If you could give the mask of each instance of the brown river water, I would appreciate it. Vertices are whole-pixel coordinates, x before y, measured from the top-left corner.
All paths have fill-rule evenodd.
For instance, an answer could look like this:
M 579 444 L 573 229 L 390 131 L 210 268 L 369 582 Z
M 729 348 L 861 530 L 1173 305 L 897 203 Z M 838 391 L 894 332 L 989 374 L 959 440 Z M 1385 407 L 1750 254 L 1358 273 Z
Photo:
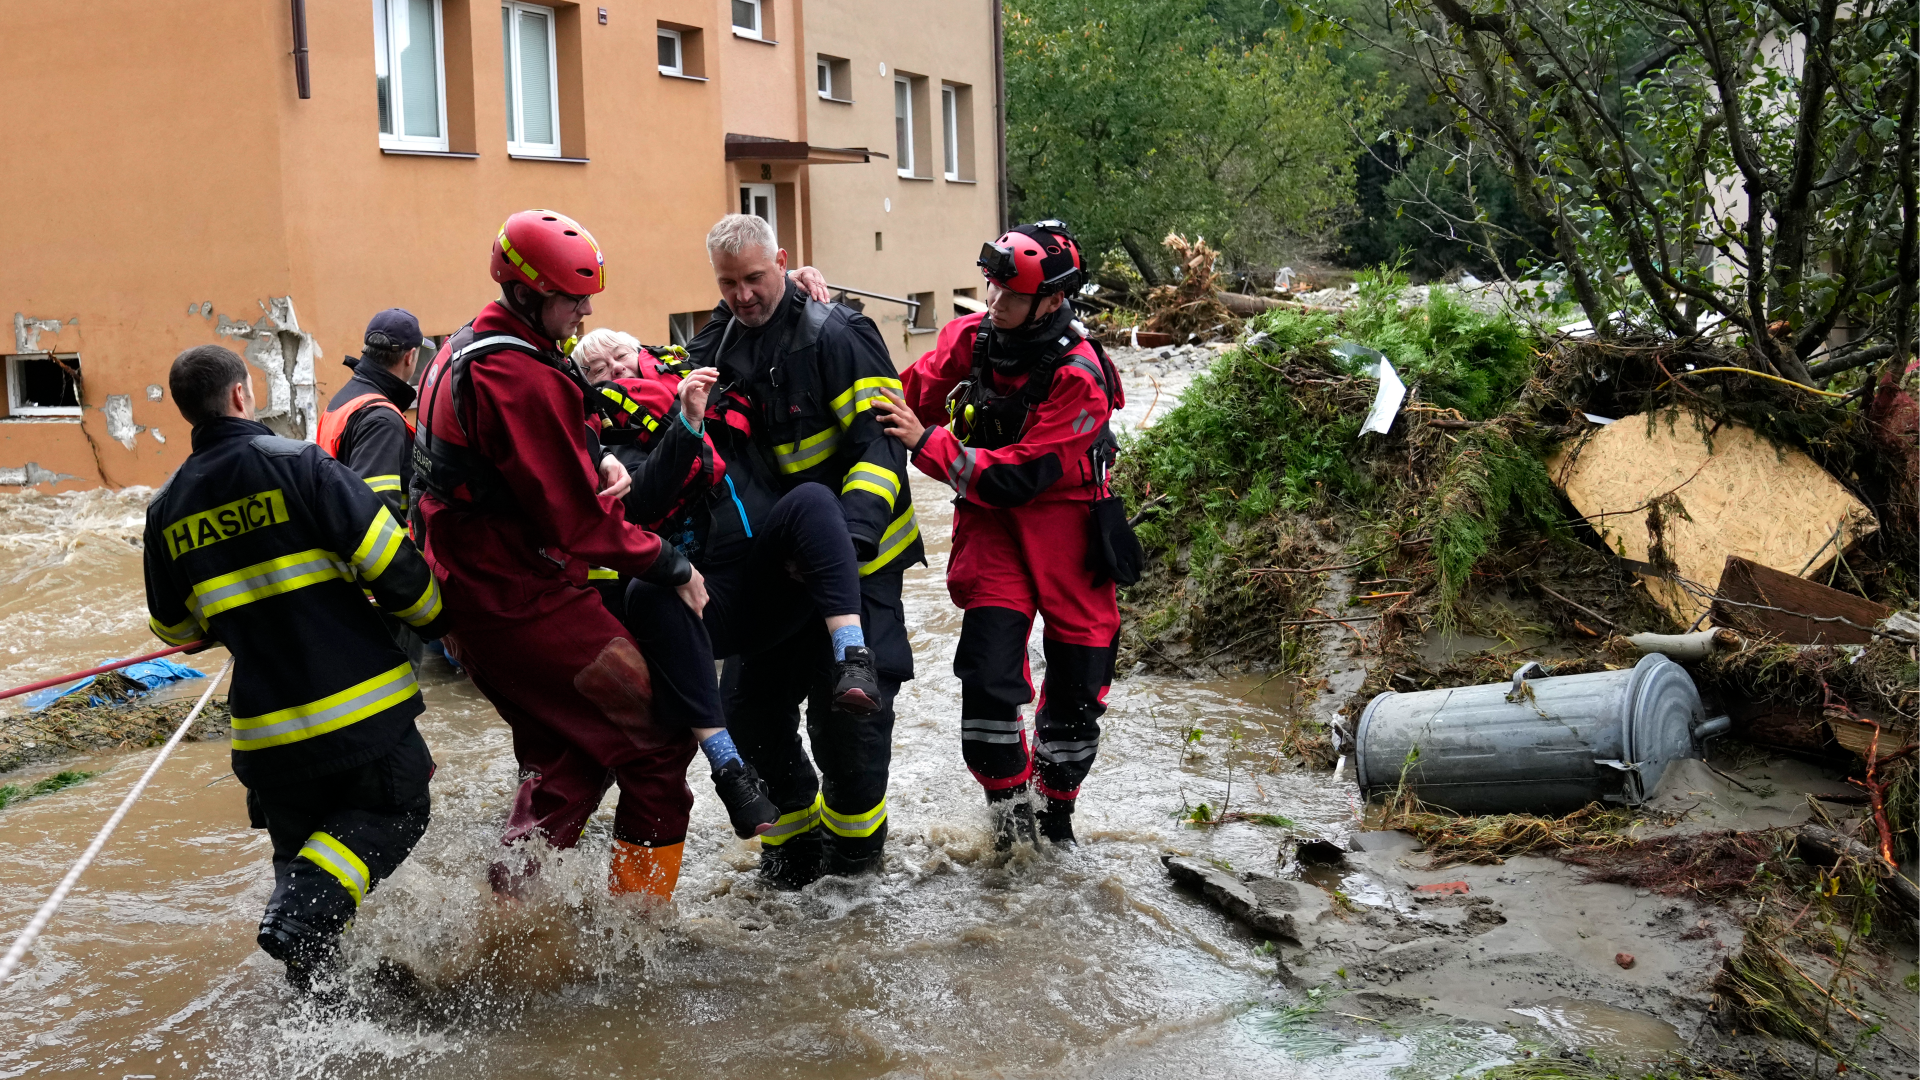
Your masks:
M 503 921 L 488 898 L 484 875 L 515 779 L 507 729 L 474 689 L 442 666 L 429 664 L 422 729 L 438 761 L 432 826 L 410 860 L 369 900 L 347 938 L 357 973 L 388 957 L 418 973 L 422 987 L 341 1012 L 299 1001 L 252 939 L 271 881 L 266 834 L 250 830 L 223 744 L 185 744 L 165 767 L 15 977 L 0 990 L 0 1077 L 382 1076 L 433 1077 L 1238 1077 L 1441 1076 L 1506 1059 L 1514 1041 L 1488 1028 L 1411 1029 L 1333 1041 L 1305 1029 L 1272 960 L 1215 910 L 1171 885 L 1159 860 L 1169 850 L 1273 870 L 1284 833 L 1248 823 L 1197 832 L 1178 821 L 1184 804 L 1222 804 L 1232 763 L 1232 808 L 1287 815 L 1305 832 L 1342 833 L 1353 821 L 1352 785 L 1295 769 L 1276 755 L 1285 697 L 1253 680 L 1201 682 L 1135 675 L 1115 683 L 1101 753 L 1082 797 L 1077 851 L 993 855 L 982 797 L 960 761 L 957 683 L 948 670 L 960 620 L 943 589 L 946 519 L 942 490 L 916 476 L 932 564 L 908 574 L 906 605 L 921 677 L 901 692 L 894 747 L 889 854 L 879 877 L 825 880 L 800 893 L 777 893 L 756 881 L 754 843 L 735 840 L 696 760 L 696 804 L 677 904 L 651 916 L 605 896 L 608 802 L 577 849 L 548 863 L 556 897 Z M 146 630 L 138 545 L 145 492 L 0 496 L 0 686 L 155 648 Z M 27 781 L 64 767 L 101 770 L 92 781 L 0 811 L 0 932 L 10 942 L 156 751 L 87 754 L 21 773 Z M 1183 756 L 1181 733 L 1205 729 L 1195 756 Z M 224 655 L 196 658 L 210 672 Z

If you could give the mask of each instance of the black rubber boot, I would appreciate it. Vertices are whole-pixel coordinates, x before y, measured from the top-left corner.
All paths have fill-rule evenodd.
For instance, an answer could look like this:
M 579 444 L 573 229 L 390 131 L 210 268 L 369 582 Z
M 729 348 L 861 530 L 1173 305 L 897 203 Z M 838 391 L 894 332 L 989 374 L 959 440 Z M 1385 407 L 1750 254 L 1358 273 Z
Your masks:
M 781 817 L 780 812 L 771 800 L 768 787 L 753 768 L 743 760 L 736 759 L 714 770 L 711 775 L 717 794 L 727 809 L 731 824 L 737 836 L 743 839 L 755 836 L 768 830 Z
M 1008 852 L 1017 843 L 1035 844 L 1036 840 L 1035 816 L 1025 786 L 1019 788 L 988 792 L 989 808 L 994 820 L 995 836 L 994 847 L 997 852 Z
M 262 951 L 285 964 L 288 983 L 302 993 L 314 992 L 315 983 L 334 973 L 339 967 L 338 936 L 322 933 L 309 925 L 284 913 L 270 909 L 260 923 L 256 940 Z
M 863 646 L 849 646 L 845 651 L 844 658 L 836 664 L 837 675 L 833 696 L 834 708 L 858 716 L 869 715 L 881 709 L 881 693 L 871 651 Z
M 879 873 L 883 860 L 883 852 L 868 844 L 851 845 L 830 834 L 825 840 L 824 876 L 854 877 Z
M 793 837 L 781 844 L 763 846 L 758 869 L 761 877 L 776 888 L 794 890 L 802 888 L 823 876 L 825 852 L 823 840 L 816 830 Z
M 1074 802 L 1048 798 L 1044 809 L 1037 816 L 1038 833 L 1055 846 L 1064 848 L 1077 846 L 1077 842 L 1072 825 Z

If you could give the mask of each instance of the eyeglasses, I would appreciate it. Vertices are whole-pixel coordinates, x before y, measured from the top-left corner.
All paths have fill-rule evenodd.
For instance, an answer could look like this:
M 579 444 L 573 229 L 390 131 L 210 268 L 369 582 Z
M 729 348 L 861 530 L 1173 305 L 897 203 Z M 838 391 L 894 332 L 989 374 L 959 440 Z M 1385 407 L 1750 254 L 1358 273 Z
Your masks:
M 567 294 L 563 292 L 556 292 L 550 295 L 564 299 L 576 312 L 590 300 L 590 295 L 581 295 Z

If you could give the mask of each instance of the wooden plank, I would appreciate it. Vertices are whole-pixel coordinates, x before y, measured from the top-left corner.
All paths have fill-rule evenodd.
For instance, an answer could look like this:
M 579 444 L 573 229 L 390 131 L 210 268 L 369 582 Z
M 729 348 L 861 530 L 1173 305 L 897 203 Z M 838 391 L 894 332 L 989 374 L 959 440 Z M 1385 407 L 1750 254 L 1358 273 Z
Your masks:
M 1711 609 L 1714 623 L 1749 634 L 1770 636 L 1792 644 L 1865 644 L 1871 640 L 1871 633 L 1843 623 L 1815 621 L 1801 616 L 1842 617 L 1864 627 L 1873 627 L 1892 610 L 1876 603 L 1735 555 L 1728 555 L 1716 591 L 1723 599 L 1784 609 L 1791 614 L 1716 601 Z

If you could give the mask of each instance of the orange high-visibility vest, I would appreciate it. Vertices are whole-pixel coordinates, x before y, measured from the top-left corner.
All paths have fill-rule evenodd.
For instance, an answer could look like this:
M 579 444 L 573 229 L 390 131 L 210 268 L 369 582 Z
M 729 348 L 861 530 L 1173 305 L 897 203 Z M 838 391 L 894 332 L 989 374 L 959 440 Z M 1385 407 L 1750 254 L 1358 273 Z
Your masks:
M 401 417 L 411 436 L 415 430 L 414 424 L 406 419 L 405 414 L 384 395 L 376 392 L 371 392 L 351 399 L 340 407 L 326 412 L 321 416 L 316 441 L 321 448 L 331 456 L 338 457 L 339 444 L 348 422 L 360 410 L 367 407 L 383 407 L 391 410 Z

